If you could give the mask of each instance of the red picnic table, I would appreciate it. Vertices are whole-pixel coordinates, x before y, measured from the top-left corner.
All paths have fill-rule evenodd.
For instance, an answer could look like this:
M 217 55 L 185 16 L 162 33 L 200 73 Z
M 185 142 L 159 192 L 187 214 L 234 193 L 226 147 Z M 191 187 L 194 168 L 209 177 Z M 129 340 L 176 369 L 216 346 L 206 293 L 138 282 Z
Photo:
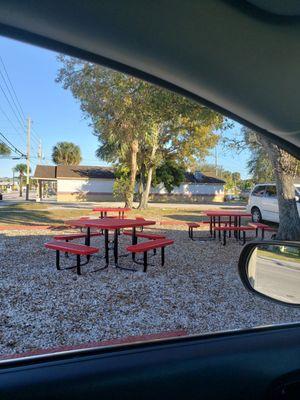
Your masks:
M 90 247 L 91 228 L 95 228 L 104 231 L 105 241 L 105 254 L 106 266 L 110 265 L 109 264 L 109 230 L 114 231 L 114 245 L 113 249 L 114 255 L 115 267 L 121 268 L 118 264 L 118 233 L 120 229 L 127 228 L 132 228 L 132 244 L 134 245 L 137 243 L 136 230 L 137 227 L 142 227 L 151 225 L 155 225 L 156 221 L 129 219 L 107 219 L 102 219 L 78 220 L 71 220 L 64 223 L 74 227 L 87 228 L 87 235 L 85 244 Z M 133 261 L 135 256 L 133 252 L 132 255 Z
M 107 213 L 118 213 L 119 218 L 124 218 L 124 214 L 127 212 L 131 211 L 131 209 L 127 207 L 97 207 L 92 210 L 95 212 L 100 212 L 100 218 L 102 219 L 105 217 L 107 217 Z
M 222 222 L 221 218 L 225 217 L 229 218 L 228 225 L 232 227 L 232 225 L 237 227 L 242 225 L 241 224 L 242 218 L 251 218 L 252 214 L 244 212 L 245 211 L 229 211 L 217 210 L 213 211 L 209 211 L 202 213 L 205 215 L 209 217 L 210 219 L 210 233 L 212 237 L 213 231 L 213 227 L 217 225 L 220 227 Z M 219 237 L 220 235 L 220 230 L 219 232 Z M 230 231 L 229 234 L 231 235 Z

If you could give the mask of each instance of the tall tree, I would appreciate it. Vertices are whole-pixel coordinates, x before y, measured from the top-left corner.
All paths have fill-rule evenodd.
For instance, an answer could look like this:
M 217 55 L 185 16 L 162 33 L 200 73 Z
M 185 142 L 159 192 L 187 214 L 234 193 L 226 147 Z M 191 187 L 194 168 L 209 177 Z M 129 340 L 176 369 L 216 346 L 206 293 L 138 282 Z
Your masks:
M 23 180 L 27 170 L 27 165 L 23 163 L 19 163 L 21 164 L 17 164 L 13 169 L 14 172 L 19 174 L 19 196 L 22 197 L 23 193 Z M 31 173 L 31 170 L 30 171 Z
M 126 199 L 126 205 L 132 206 L 137 174 L 141 177 L 140 187 L 142 187 L 141 206 L 146 208 L 152 181 L 155 170 L 168 154 L 175 154 L 181 161 L 190 162 L 207 154 L 208 149 L 216 144 L 218 138 L 217 129 L 222 127 L 223 121 L 222 116 L 198 104 L 171 92 L 124 74 L 96 65 L 72 58 L 60 56 L 61 65 L 56 81 L 62 83 L 65 89 L 70 89 L 76 99 L 80 100 L 81 108 L 93 127 L 94 133 L 98 137 L 100 144 L 96 154 L 106 161 L 115 163 L 123 167 L 127 165 L 129 172 Z
M 81 151 L 79 146 L 71 142 L 58 142 L 53 148 L 52 155 L 52 159 L 55 164 L 60 165 L 79 165 L 82 159 L 81 155 Z
M 273 176 L 275 179 L 277 190 L 277 194 L 279 209 L 279 217 L 280 221 L 279 228 L 276 238 L 284 240 L 300 240 L 300 219 L 295 198 L 295 192 L 294 181 L 296 177 L 300 175 L 300 162 L 288 153 L 260 134 L 253 132 L 246 128 L 244 128 L 244 134 L 248 143 L 254 148 L 261 147 L 253 153 L 255 157 L 259 154 L 269 161 L 264 160 L 264 164 L 268 166 L 270 172 L 269 173 L 267 181 L 271 181 Z M 260 159 L 257 164 L 261 165 L 262 161 Z

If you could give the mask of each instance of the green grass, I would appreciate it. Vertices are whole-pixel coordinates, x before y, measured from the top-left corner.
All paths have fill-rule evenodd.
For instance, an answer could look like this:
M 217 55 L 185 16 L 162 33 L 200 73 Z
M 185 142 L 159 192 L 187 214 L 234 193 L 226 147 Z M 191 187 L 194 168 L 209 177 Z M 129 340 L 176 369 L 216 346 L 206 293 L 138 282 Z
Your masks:
M 284 261 L 290 262 L 293 261 L 299 263 L 300 263 L 300 257 L 295 254 L 289 253 L 286 255 L 283 253 L 278 253 L 271 251 L 263 250 L 259 250 L 259 256 L 263 256 L 270 259 L 274 259 Z
M 84 209 L 72 208 L 56 209 L 55 206 L 39 203 L 22 203 L 0 208 L 0 225 L 58 225 L 63 224 L 65 220 L 76 218 L 83 216 L 92 216 L 97 217 L 97 213 L 92 212 L 92 209 Z M 159 220 L 161 219 L 173 221 L 194 221 L 196 222 L 201 220 L 200 211 L 193 209 L 193 210 L 177 208 L 164 208 L 162 204 L 162 208 L 150 207 L 146 210 L 133 210 L 126 215 L 129 217 L 141 216 L 145 218 Z

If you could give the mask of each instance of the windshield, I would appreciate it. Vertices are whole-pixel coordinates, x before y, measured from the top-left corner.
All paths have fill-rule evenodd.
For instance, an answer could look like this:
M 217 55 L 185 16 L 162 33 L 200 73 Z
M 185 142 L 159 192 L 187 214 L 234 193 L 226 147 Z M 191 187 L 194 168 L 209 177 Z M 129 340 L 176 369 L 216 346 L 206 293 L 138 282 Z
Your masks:
M 179 95 L 133 77 L 95 64 L 0 37 L 0 238 L 1 255 L 0 282 L 0 358 L 44 352 L 156 339 L 233 330 L 300 320 L 300 311 L 289 309 L 249 295 L 239 280 L 237 265 L 244 243 L 262 237 L 270 239 L 278 232 L 278 224 L 273 217 L 276 213 L 261 208 L 269 191 L 271 197 L 276 195 L 265 182 L 275 182 L 273 161 L 254 132 L 214 111 Z M 297 223 L 297 217 L 286 212 L 289 227 Z M 253 207 L 246 209 L 249 196 L 253 199 Z M 264 221 L 265 230 L 252 224 Z M 256 186 L 251 196 L 249 191 Z

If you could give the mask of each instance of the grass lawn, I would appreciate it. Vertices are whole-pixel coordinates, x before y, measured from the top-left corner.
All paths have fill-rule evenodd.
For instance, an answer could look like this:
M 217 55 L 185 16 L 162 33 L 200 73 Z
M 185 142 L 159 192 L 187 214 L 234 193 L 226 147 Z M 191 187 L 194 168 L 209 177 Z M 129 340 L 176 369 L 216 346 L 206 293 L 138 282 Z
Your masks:
M 63 224 L 65 220 L 77 218 L 84 216 L 90 216 L 97 217 L 97 214 L 91 210 L 69 207 L 59 207 L 59 205 L 53 205 L 32 202 L 30 203 L 23 203 L 7 206 L 0 208 L 0 225 L 58 225 Z M 161 208 L 153 207 L 150 206 L 147 210 L 133 210 L 126 215 L 129 217 L 142 216 L 149 219 L 161 220 L 161 219 L 173 221 L 201 221 L 200 209 L 190 209 L 180 208 L 180 204 L 177 208 L 169 208 L 163 204 Z
M 259 256 L 264 256 L 264 257 L 272 260 L 275 259 L 288 262 L 292 262 L 290 261 L 296 262 L 300 264 L 300 259 L 299 255 L 289 253 L 285 255 L 284 253 L 277 253 L 273 251 L 259 250 Z

